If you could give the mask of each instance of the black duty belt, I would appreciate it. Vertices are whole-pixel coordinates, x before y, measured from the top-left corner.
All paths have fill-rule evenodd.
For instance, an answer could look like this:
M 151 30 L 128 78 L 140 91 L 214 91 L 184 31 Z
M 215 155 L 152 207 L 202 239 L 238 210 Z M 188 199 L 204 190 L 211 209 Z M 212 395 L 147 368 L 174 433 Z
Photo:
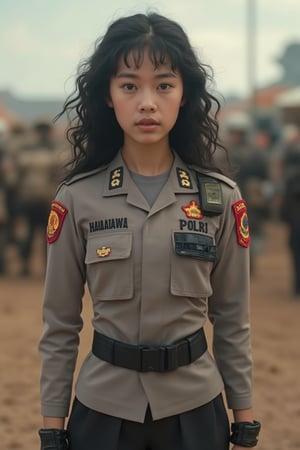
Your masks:
M 92 353 L 99 358 L 114 365 L 141 372 L 153 371 L 162 372 L 174 370 L 180 366 L 188 365 L 204 354 L 207 349 L 207 344 L 203 328 L 202 327 L 199 331 L 170 345 L 132 345 L 112 339 L 95 331 L 92 348 Z

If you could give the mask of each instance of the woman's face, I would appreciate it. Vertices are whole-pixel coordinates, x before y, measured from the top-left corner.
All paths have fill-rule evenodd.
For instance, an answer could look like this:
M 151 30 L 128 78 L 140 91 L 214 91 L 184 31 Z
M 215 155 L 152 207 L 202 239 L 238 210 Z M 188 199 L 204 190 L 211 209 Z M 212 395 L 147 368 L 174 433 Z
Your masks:
M 145 52 L 142 64 L 137 68 L 132 55 L 128 57 L 129 68 L 122 59 L 119 64 L 116 75 L 111 78 L 110 85 L 110 98 L 107 104 L 114 109 L 115 115 L 118 122 L 124 133 L 124 146 L 133 144 L 150 145 L 168 142 L 168 136 L 177 119 L 180 108 L 183 103 L 183 83 L 182 78 L 179 72 L 172 70 L 171 63 L 167 61 L 155 68 L 147 52 Z

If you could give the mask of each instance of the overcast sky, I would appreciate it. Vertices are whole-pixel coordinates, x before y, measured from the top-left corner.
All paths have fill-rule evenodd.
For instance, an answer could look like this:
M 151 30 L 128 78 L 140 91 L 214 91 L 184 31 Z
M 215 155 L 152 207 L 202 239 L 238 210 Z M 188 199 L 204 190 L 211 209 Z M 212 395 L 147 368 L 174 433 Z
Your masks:
M 135 0 L 0 0 L 0 90 L 7 89 L 20 96 L 27 97 L 64 97 L 73 89 L 74 77 L 79 60 L 90 54 L 95 40 L 104 33 L 110 22 L 118 17 L 150 9 L 168 16 L 181 24 L 189 36 L 193 46 L 197 48 L 203 61 L 214 67 L 216 90 L 225 95 L 236 93 L 242 96 L 249 94 L 247 60 L 247 8 L 250 0 L 155 0 L 151 1 Z M 282 55 L 286 46 L 291 42 L 300 42 L 300 0 L 252 0 L 256 5 L 256 37 L 257 59 L 255 76 L 257 85 L 261 86 L 277 80 L 281 75 L 280 67 L 275 60 Z

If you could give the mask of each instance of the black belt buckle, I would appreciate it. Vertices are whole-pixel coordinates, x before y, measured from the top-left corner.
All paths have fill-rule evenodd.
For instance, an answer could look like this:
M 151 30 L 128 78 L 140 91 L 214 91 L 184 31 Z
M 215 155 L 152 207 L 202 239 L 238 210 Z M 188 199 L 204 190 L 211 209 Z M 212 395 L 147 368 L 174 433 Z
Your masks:
M 161 372 L 165 371 L 165 349 L 162 347 L 157 347 L 144 345 L 140 350 L 141 362 L 141 372 L 154 371 Z
M 167 354 L 167 365 L 166 370 L 171 371 L 169 370 L 174 370 L 178 368 L 178 351 L 179 347 L 178 344 L 171 344 L 173 345 L 168 345 L 166 346 Z
M 111 364 L 141 372 L 147 372 L 151 371 L 162 372 L 174 370 L 181 366 L 189 364 L 197 359 L 205 353 L 207 349 L 207 344 L 203 329 L 202 327 L 199 331 L 175 343 L 164 346 L 154 345 L 133 345 L 121 342 L 110 338 L 99 333 L 95 329 L 92 350 L 95 356 Z

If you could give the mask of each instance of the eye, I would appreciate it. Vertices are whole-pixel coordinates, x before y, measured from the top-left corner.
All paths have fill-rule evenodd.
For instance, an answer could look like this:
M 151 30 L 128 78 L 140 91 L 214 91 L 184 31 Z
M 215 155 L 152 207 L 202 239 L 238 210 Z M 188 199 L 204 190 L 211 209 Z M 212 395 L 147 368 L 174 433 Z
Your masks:
M 168 83 L 161 83 L 158 88 L 158 89 L 162 91 L 166 91 L 169 90 L 172 86 Z
M 132 91 L 136 89 L 135 85 L 132 83 L 126 83 L 122 85 L 122 88 L 127 91 Z

